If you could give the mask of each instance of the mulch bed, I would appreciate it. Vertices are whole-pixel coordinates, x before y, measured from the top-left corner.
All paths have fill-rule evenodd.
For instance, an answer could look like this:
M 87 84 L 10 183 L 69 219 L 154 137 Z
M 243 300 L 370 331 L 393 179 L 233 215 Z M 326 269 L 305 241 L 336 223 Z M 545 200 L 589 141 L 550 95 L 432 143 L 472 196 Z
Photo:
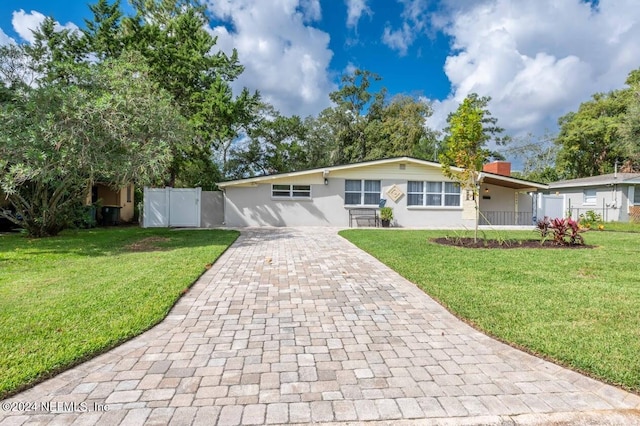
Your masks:
M 439 238 L 433 238 L 429 240 L 442 245 L 454 246 L 468 248 L 497 249 L 537 248 L 554 249 L 588 249 L 596 247 L 592 245 L 560 245 L 551 240 L 546 240 L 542 244 L 540 240 L 506 240 L 484 239 L 478 239 L 475 243 L 473 238 L 468 238 L 443 237 Z

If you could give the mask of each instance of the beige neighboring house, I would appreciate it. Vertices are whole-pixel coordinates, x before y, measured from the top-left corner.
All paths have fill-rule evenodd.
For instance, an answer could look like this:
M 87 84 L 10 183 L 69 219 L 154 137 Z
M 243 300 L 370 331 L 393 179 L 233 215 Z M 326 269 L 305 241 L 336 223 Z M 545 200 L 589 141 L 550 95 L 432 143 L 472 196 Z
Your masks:
M 564 212 L 571 212 L 571 216 L 576 218 L 590 210 L 600 214 L 604 221 L 619 221 L 623 222 L 640 221 L 640 173 L 614 173 L 602 175 L 554 182 L 549 184 L 549 194 L 563 197 Z
M 380 222 L 367 215 L 377 213 L 382 199 L 387 207 L 392 207 L 394 215 L 392 226 L 403 227 L 473 227 L 475 223 L 475 210 L 471 191 L 463 191 L 455 182 L 444 176 L 439 163 L 407 157 L 386 159 L 229 181 L 217 184 L 224 194 L 224 221 L 227 226 L 377 226 Z M 547 189 L 547 185 L 510 177 L 510 164 L 504 163 L 490 163 L 480 175 L 480 210 L 492 225 L 532 225 L 534 201 L 536 192 Z
M 92 187 L 91 192 L 87 197 L 85 203 L 88 205 L 99 201 L 101 207 L 110 207 L 119 209 L 119 222 L 131 222 L 134 217 L 134 185 L 130 184 L 116 191 L 107 185 L 101 184 L 97 184 Z M 0 209 L 10 208 L 10 204 L 4 193 L 0 190 Z M 102 211 L 97 211 L 97 217 L 99 224 L 102 217 Z M 7 219 L 3 219 L 1 224 L 5 225 L 9 223 Z
M 118 190 L 113 190 L 109 185 L 99 183 L 92 186 L 91 193 L 87 198 L 86 204 L 99 203 L 101 207 L 108 207 L 119 208 L 120 222 L 131 222 L 134 217 L 134 185 L 130 184 Z M 100 219 L 102 212 L 97 212 L 100 221 Z

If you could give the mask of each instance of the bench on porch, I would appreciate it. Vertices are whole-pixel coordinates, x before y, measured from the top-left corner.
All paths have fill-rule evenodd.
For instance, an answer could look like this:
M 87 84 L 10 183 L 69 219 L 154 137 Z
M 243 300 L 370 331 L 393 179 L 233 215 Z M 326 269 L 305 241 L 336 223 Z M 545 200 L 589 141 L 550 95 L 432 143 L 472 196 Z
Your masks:
M 354 209 L 349 209 L 349 227 L 353 227 L 353 221 L 355 220 L 356 224 L 359 226 L 361 222 L 365 222 L 370 226 L 379 227 L 379 217 L 376 208 L 356 208 Z

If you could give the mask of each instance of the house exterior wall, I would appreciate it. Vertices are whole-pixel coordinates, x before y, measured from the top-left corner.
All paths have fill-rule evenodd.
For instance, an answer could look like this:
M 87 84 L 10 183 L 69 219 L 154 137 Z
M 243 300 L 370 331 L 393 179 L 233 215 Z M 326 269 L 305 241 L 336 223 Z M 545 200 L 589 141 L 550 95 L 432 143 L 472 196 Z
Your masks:
M 555 188 L 548 191 L 552 194 L 563 195 L 566 199 L 565 203 L 568 211 L 570 208 L 572 217 L 576 218 L 590 210 L 602 215 L 604 221 L 620 221 L 624 222 L 629 221 L 629 208 L 628 189 L 629 185 L 612 185 L 610 186 L 600 186 L 565 188 Z M 595 203 L 585 203 L 585 190 L 595 190 Z
M 134 185 L 132 184 L 115 191 L 106 185 L 101 184 L 97 184 L 97 196 L 102 206 L 108 206 L 121 207 L 120 212 L 120 220 L 123 222 L 131 222 L 134 217 Z M 88 194 L 87 204 L 91 204 L 91 194 Z
M 474 214 L 473 204 L 464 199 L 465 191 L 461 191 L 461 207 L 424 207 L 407 205 L 407 181 L 451 181 L 444 177 L 440 168 L 407 163 L 402 165 L 394 163 L 331 171 L 325 175 L 321 172 L 293 178 L 284 176 L 265 182 L 225 187 L 225 225 L 230 226 L 328 226 L 349 227 L 349 208 L 367 207 L 376 208 L 378 206 L 347 206 L 344 199 L 346 179 L 381 180 L 381 198 L 387 199 L 386 206 L 393 208 L 394 216 L 393 225 L 400 227 L 447 227 L 474 226 Z M 282 199 L 272 197 L 272 184 L 311 184 L 311 199 Z M 402 194 L 395 202 L 387 193 L 395 185 Z
M 533 223 L 533 197 L 526 191 L 517 191 L 513 189 L 496 185 L 482 183 L 480 186 L 480 191 L 479 195 L 480 199 L 479 206 L 481 214 L 484 215 L 480 222 L 482 224 L 503 225 L 508 224 L 529 225 Z
M 481 211 L 507 211 L 511 212 L 514 211 L 515 204 L 514 191 L 511 189 L 489 184 L 481 184 L 479 196 L 480 196 L 480 201 L 479 205 Z M 490 199 L 486 199 L 487 196 L 491 197 Z

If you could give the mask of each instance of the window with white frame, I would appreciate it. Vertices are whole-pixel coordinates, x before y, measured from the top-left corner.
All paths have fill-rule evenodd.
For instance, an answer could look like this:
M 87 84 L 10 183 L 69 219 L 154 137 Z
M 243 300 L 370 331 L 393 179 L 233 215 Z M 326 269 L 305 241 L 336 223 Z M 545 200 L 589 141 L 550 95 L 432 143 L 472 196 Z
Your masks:
M 460 187 L 457 183 L 451 182 L 417 181 L 408 181 L 407 194 L 407 206 L 430 206 L 453 207 L 459 207 L 461 204 L 460 193 L 461 195 Z
M 282 184 L 272 184 L 272 197 L 279 198 L 311 198 L 311 185 L 298 185 L 290 184 L 292 185 Z
M 636 206 L 640 206 L 640 185 L 635 185 L 634 188 L 633 204 Z
M 379 205 L 381 197 L 381 180 L 351 180 L 347 179 L 345 182 L 345 205 Z
M 584 189 L 583 194 L 583 204 L 588 205 L 596 205 L 597 197 L 597 193 L 596 189 Z

